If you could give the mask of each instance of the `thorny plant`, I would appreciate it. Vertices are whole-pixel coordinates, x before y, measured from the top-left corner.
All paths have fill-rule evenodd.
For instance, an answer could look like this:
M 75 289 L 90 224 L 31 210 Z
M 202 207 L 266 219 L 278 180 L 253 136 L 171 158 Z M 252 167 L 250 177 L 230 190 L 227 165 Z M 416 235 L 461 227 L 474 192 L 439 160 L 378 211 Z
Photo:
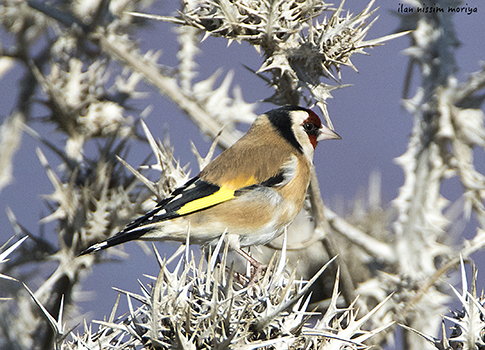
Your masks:
M 40 223 L 56 222 L 57 245 L 41 228 L 40 235 L 29 232 L 9 213 L 16 235 L 31 237 L 0 254 L 2 283 L 7 299 L 0 306 L 0 346 L 14 349 L 69 348 L 123 348 L 168 346 L 164 331 L 176 336 L 178 347 L 238 344 L 242 347 L 342 349 L 393 342 L 392 322 L 396 321 L 428 336 L 422 339 L 403 332 L 403 348 L 423 349 L 438 330 L 445 303 L 449 300 L 447 272 L 484 245 L 484 176 L 475 167 L 473 155 L 475 147 L 485 147 L 481 90 L 485 84 L 485 70 L 472 74 L 466 83 L 457 82 L 454 49 L 458 46 L 450 13 L 402 16 L 402 30 L 411 30 L 411 47 L 407 50 L 412 66 L 420 68 L 422 81 L 413 98 L 408 98 L 411 84 L 406 82 L 404 105 L 414 117 L 414 126 L 407 152 L 397 160 L 404 170 L 405 182 L 391 209 L 382 209 L 378 175 L 370 178 L 368 205 L 356 204 L 353 214 L 344 219 L 323 205 L 315 175 L 312 180 L 307 210 L 289 230 L 309 237 L 306 241 L 290 242 L 288 270 L 297 272 L 284 277 L 278 264 L 271 265 L 263 279 L 269 284 L 255 286 L 264 296 L 254 308 L 243 313 L 242 305 L 251 305 L 255 291 L 236 284 L 222 268 L 209 264 L 197 264 L 187 255 L 176 272 L 169 272 L 160 259 L 161 273 L 151 287 L 142 286 L 142 296 L 127 292 L 130 314 L 116 320 L 116 309 L 97 331 L 86 325 L 85 332 L 65 342 L 71 328 L 81 321 L 76 305 L 84 271 L 101 260 L 96 256 L 76 257 L 81 249 L 111 235 L 189 178 L 183 167 L 173 159 L 171 146 L 156 142 L 129 104 L 144 95 L 136 89 L 141 80 L 147 81 L 181 109 L 203 132 L 216 140 L 205 159 L 196 152 L 201 169 L 211 159 L 215 146 L 228 147 L 241 135 L 237 125 L 253 121 L 256 104 L 245 102 L 239 87 L 231 89 L 232 73 L 228 73 L 219 87 L 214 85 L 221 72 L 217 71 L 207 80 L 197 81 L 196 55 L 201 37 L 210 35 L 237 42 L 246 41 L 262 54 L 261 66 L 253 71 L 276 90 L 266 101 L 281 104 L 318 105 L 331 127 L 325 102 L 333 89 L 340 88 L 342 66 L 354 67 L 351 56 L 406 32 L 365 41 L 375 11 L 372 0 L 359 14 L 345 13 L 343 1 L 337 8 L 322 1 L 242 0 L 186 0 L 176 16 L 156 16 L 144 14 L 150 1 L 99 0 L 71 1 L 4 0 L 0 6 L 0 20 L 4 31 L 12 34 L 13 44 L 0 46 L 0 72 L 6 72 L 19 62 L 25 69 L 15 107 L 2 124 L 0 143 L 0 190 L 12 182 L 12 165 L 24 130 L 57 155 L 62 165 L 55 169 L 40 149 L 37 154 L 55 190 L 45 198 L 50 212 Z M 161 19 L 176 24 L 179 44 L 178 67 L 159 66 L 160 52 L 141 53 L 131 35 L 141 24 L 153 23 L 148 19 L 135 20 L 135 16 Z M 481 348 L 483 323 L 483 299 L 464 293 L 459 299 L 469 306 L 455 316 L 455 334 L 434 343 L 438 348 Z M 465 221 L 474 215 L 478 222 L 477 235 L 460 248 L 447 243 L 457 217 L 446 216 L 447 201 L 441 195 L 441 183 L 450 176 L 458 176 L 463 186 L 463 198 L 449 208 L 461 207 Z M 159 171 L 160 179 L 150 181 L 143 167 L 136 171 L 126 161 L 130 143 L 142 140 L 137 130 L 141 124 L 157 162 L 147 168 Z M 299 293 L 312 283 L 295 284 L 295 274 L 313 281 L 313 288 L 332 301 L 312 304 L 325 310 L 310 330 L 305 323 L 307 303 Z M 40 121 L 51 124 L 66 137 L 63 142 L 51 142 L 31 128 L 36 118 L 35 105 L 40 102 L 48 112 Z M 340 283 L 343 299 L 331 287 L 336 270 L 331 264 L 324 279 L 312 280 L 315 272 L 337 253 L 341 274 Z M 56 270 L 34 291 L 28 288 L 35 274 L 49 262 L 55 262 Z M 192 312 L 202 305 L 210 311 L 209 318 L 192 318 Z M 290 304 L 284 310 L 267 298 L 272 292 L 283 296 L 277 301 Z M 459 6 L 456 0 L 437 0 L 437 6 Z M 177 306 L 173 319 L 161 313 Z M 178 326 L 177 317 L 188 317 L 184 327 Z M 111 249 L 110 254 L 124 256 L 122 249 Z M 138 298 L 142 305 L 135 309 L 131 301 Z M 412 6 L 425 6 L 420 1 L 414 0 Z M 176 299 L 161 303 L 169 294 Z M 148 108 L 138 116 L 143 119 L 149 112 Z M 268 322 L 258 323 L 266 313 Z M 202 291 L 209 299 L 200 299 Z
M 403 325 L 403 327 L 417 334 L 434 346 L 436 349 L 443 350 L 460 350 L 483 349 L 485 345 L 484 329 L 485 309 L 485 299 L 482 292 L 481 296 L 477 296 L 477 284 L 478 272 L 473 264 L 472 284 L 468 287 L 467 277 L 463 260 L 461 260 L 461 276 L 462 292 L 460 293 L 451 286 L 453 292 L 461 305 L 461 309 L 452 312 L 452 316 L 445 316 L 442 320 L 442 332 L 440 337 L 436 337 L 425 334 L 409 327 Z M 445 325 L 446 321 L 451 324 L 451 332 L 447 335 Z
M 335 259 L 331 259 L 310 281 L 295 280 L 295 270 L 291 273 L 285 269 L 286 249 L 275 255 L 259 280 L 249 286 L 236 280 L 233 270 L 227 268 L 227 244 L 219 259 L 219 250 L 223 245 L 223 237 L 206 263 L 203 257 L 197 263 L 189 246 L 182 246 L 167 260 L 163 260 L 155 248 L 155 253 L 160 269 L 159 277 L 145 276 L 153 282 L 146 285 L 141 283 L 141 294 L 118 290 L 127 297 L 129 313 L 116 318 L 119 301 L 119 296 L 108 319 L 103 321 L 93 321 L 100 326 L 97 331 L 93 331 L 93 325 L 84 324 L 84 334 L 78 334 L 66 329 L 62 319 L 63 307 L 62 301 L 57 321 L 42 305 L 28 287 L 24 286 L 41 310 L 54 332 L 54 348 L 59 349 L 79 349 L 148 348 L 170 349 L 259 348 L 285 349 L 289 347 L 297 349 L 336 349 L 346 346 L 362 349 L 368 348 L 362 343 L 390 325 L 370 331 L 362 329 L 368 320 L 388 299 L 384 300 L 360 320 L 352 306 L 342 309 L 337 306 L 338 294 L 338 274 L 336 279 L 329 307 L 319 320 L 312 325 L 305 323 L 314 313 L 306 311 L 310 298 L 307 294 L 309 288 L 319 276 Z M 173 271 L 167 267 L 181 255 Z M 21 243 L 20 241 L 5 252 L 7 255 Z M 138 301 L 142 305 L 134 308 L 133 301 Z M 65 341 L 68 336 L 73 339 Z

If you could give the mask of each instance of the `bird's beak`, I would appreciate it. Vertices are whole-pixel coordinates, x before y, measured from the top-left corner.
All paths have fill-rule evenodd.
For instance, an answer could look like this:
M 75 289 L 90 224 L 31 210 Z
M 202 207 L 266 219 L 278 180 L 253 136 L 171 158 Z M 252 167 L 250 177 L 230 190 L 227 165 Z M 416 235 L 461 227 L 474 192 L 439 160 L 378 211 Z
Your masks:
M 320 130 L 320 132 L 317 138 L 317 141 L 327 140 L 334 139 L 340 140 L 341 138 L 341 136 L 334 131 L 329 128 L 325 126 L 322 126 L 319 130 Z

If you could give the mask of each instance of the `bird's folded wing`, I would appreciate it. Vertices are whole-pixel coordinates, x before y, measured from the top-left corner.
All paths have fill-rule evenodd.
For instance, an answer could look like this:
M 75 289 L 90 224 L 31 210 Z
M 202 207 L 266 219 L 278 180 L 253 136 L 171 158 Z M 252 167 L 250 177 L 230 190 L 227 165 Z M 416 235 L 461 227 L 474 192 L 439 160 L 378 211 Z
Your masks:
M 168 220 L 176 217 L 183 216 L 211 207 L 229 200 L 245 192 L 259 186 L 270 187 L 275 186 L 283 180 L 283 174 L 280 173 L 262 182 L 258 182 L 254 176 L 240 176 L 228 182 L 223 183 L 219 185 L 204 181 L 199 178 L 194 178 L 181 188 L 175 191 L 169 199 L 161 202 L 151 213 L 153 217 L 150 221 L 155 222 Z
M 204 181 L 196 177 L 190 181 L 184 186 L 175 191 L 169 199 L 161 202 L 151 213 L 153 214 L 152 222 L 163 221 L 177 217 L 186 215 L 211 207 L 229 200 L 235 197 L 238 190 L 245 187 L 255 185 L 256 181 L 254 177 L 237 178 L 232 181 L 218 185 Z

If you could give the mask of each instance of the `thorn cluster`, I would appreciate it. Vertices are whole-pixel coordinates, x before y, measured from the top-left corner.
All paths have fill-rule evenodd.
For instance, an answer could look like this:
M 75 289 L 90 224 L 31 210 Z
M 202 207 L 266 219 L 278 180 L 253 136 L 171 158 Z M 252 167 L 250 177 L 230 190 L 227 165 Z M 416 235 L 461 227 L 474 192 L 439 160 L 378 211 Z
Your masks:
M 285 349 L 289 347 L 295 349 L 332 349 L 347 345 L 362 349 L 367 348 L 363 342 L 390 325 L 369 332 L 361 328 L 387 299 L 362 318 L 358 319 L 353 305 L 345 309 L 337 309 L 338 289 L 338 277 L 330 306 L 324 315 L 306 311 L 309 302 L 308 289 L 334 259 L 330 260 L 310 281 L 295 280 L 295 272 L 289 274 L 285 269 L 286 251 L 281 252 L 279 259 L 274 255 L 266 270 L 258 279 L 248 283 L 250 276 L 236 275 L 232 269 L 226 267 L 227 248 L 217 264 L 217 248 L 207 264 L 202 257 L 197 263 L 192 252 L 182 246 L 169 260 L 163 260 L 155 249 L 160 269 L 159 277 L 149 277 L 153 282 L 149 285 L 141 284 L 141 295 L 119 290 L 128 297 L 129 315 L 115 320 L 118 300 L 108 321 L 94 321 L 101 325 L 98 332 L 93 333 L 91 326 L 85 326 L 85 334 L 73 336 L 74 341 L 65 344 L 66 349 L 95 349 L 109 347 L 116 349 L 131 346 L 166 349 L 181 348 L 188 349 L 242 348 Z M 166 267 L 185 250 L 185 254 L 179 260 L 173 272 Z M 317 320 L 311 325 L 306 323 L 311 316 Z M 133 299 L 142 304 L 137 309 L 133 305 Z

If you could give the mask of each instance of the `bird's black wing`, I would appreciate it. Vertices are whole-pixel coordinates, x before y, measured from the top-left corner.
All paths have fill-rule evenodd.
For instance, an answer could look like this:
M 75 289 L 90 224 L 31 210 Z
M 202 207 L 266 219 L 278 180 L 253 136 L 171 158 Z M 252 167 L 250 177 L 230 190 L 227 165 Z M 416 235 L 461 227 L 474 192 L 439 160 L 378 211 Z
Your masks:
M 197 176 L 189 181 L 183 186 L 173 192 L 171 196 L 159 202 L 156 207 L 144 215 L 131 222 L 121 231 L 112 237 L 100 243 L 94 245 L 81 252 L 80 255 L 86 254 L 100 250 L 129 241 L 138 239 L 146 233 L 153 229 L 155 224 L 164 221 L 189 214 L 210 207 L 228 200 L 234 197 L 235 190 L 229 189 L 223 186 L 219 186 L 202 180 Z

